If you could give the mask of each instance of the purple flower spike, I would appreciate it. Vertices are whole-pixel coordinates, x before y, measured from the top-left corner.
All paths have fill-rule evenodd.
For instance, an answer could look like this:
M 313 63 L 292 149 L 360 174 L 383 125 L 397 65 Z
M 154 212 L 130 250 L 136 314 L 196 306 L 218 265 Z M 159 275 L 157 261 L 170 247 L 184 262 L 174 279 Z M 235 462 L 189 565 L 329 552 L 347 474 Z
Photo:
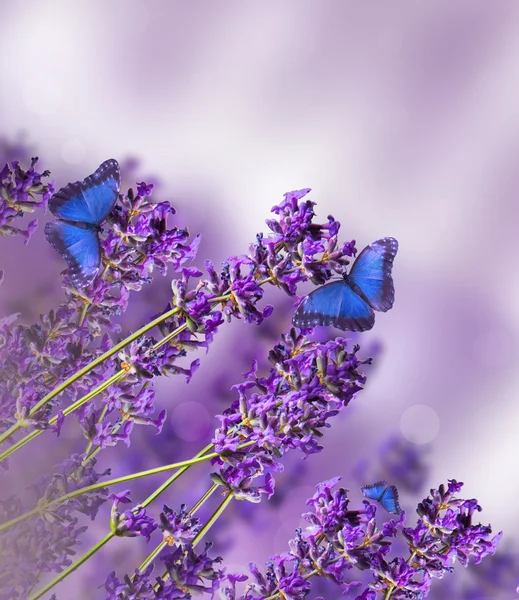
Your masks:
M 137 184 L 137 192 L 139 196 L 144 197 L 149 196 L 151 195 L 154 188 L 154 184 L 146 184 L 145 182 L 141 182 Z
M 12 496 L 0 502 L 0 522 L 4 523 L 25 513 L 38 505 L 39 510 L 38 514 L 2 532 L 0 536 L 0 553 L 2 560 L 3 575 L 0 598 L 26 598 L 31 595 L 38 580 L 38 574 L 42 572 L 57 574 L 72 563 L 78 546 L 87 527 L 83 525 L 84 519 L 78 520 L 78 512 L 93 520 L 102 504 L 107 501 L 108 489 L 102 488 L 80 495 L 59 504 L 52 502 L 70 492 L 98 483 L 104 477 L 110 474 L 110 469 L 103 472 L 96 471 L 94 458 L 85 462 L 85 455 L 75 454 L 57 467 L 51 475 L 41 476 L 27 490 L 23 499 Z
M 112 530 L 118 537 L 134 537 L 140 535 L 145 537 L 149 542 L 151 534 L 158 526 L 156 522 L 146 513 L 146 509 L 140 506 L 136 506 L 132 510 L 128 510 L 123 513 L 120 512 L 119 507 L 120 503 L 130 503 L 129 490 L 116 494 L 110 494 L 109 498 L 114 500 L 112 507 L 111 514 L 111 524 Z

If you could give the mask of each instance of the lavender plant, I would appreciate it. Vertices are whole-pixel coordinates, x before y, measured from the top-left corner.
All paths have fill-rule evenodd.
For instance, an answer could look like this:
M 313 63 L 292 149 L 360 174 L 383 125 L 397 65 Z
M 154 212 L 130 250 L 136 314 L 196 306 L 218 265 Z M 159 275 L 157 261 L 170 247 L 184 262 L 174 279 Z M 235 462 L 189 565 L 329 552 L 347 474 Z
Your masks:
M 374 580 L 355 597 L 359 600 L 426 597 L 431 579 L 451 571 L 454 558 L 465 564 L 494 553 L 500 534 L 490 539 L 491 528 L 471 523 L 478 502 L 454 497 L 462 488 L 454 480 L 436 490 L 418 506 L 419 521 L 416 527 L 404 527 L 405 516 L 377 527 L 375 507 L 365 500 L 363 509 L 352 510 L 345 490 L 332 491 L 339 478 L 320 484 L 310 503 L 315 510 L 305 516 L 310 525 L 289 543 L 290 552 L 273 558 L 263 573 L 254 565 L 249 574 L 227 572 L 207 541 L 202 552 L 197 547 L 233 499 L 256 503 L 275 494 L 275 474 L 283 470 L 283 457 L 294 449 L 306 457 L 321 451 L 324 431 L 362 389 L 367 378 L 361 369 L 371 360 L 358 358 L 359 347 L 341 337 L 320 341 L 291 328 L 268 353 L 269 370 L 261 373 L 256 360 L 242 382 L 232 387 L 238 398 L 218 417 L 220 424 L 209 444 L 192 458 L 109 479 L 110 470 L 96 471 L 97 455 L 122 441 L 129 445 L 135 425 L 151 425 L 159 435 L 168 415 L 155 410 L 155 382 L 159 376 L 183 375 L 189 382 L 202 359 L 187 360 L 187 354 L 207 349 L 222 326 L 235 318 L 255 325 L 272 316 L 273 306 L 261 306 L 267 284 L 293 297 L 304 280 L 320 284 L 343 272 L 356 252 L 354 242 L 338 243 L 339 223 L 329 216 L 327 224 L 314 223 L 314 203 L 307 199 L 308 189 L 288 193 L 273 210 L 275 218 L 267 221 L 270 235 L 259 234 L 246 255 L 230 257 L 219 270 L 207 259 L 204 273 L 192 265 L 200 237 L 190 238 L 187 229 L 170 225 L 175 212 L 169 203 L 152 200 L 153 186 L 143 182 L 119 197 L 100 239 L 104 262 L 100 275 L 85 289 L 77 290 L 67 271 L 63 279 L 65 297 L 59 308 L 44 315 L 32 326 L 16 324 L 17 314 L 0 320 L 0 437 L 2 466 L 37 437 L 58 435 L 71 414 L 76 416 L 84 450 L 66 458 L 53 474 L 41 476 L 23 499 L 13 494 L 1 504 L 0 542 L 2 597 L 38 599 L 45 595 L 115 538 L 144 538 L 156 546 L 132 574 L 110 573 L 104 585 L 107 599 L 188 598 L 195 594 L 244 599 L 306 598 L 313 578 L 326 578 L 353 593 L 362 584 L 345 576 L 354 570 L 371 571 Z M 116 318 L 127 309 L 133 295 L 149 283 L 155 270 L 165 275 L 168 267 L 179 276 L 172 281 L 172 298 L 167 307 L 139 329 L 120 340 Z M 157 516 L 149 507 L 189 470 L 204 462 L 208 467 L 206 492 L 191 506 L 165 507 Z M 73 557 L 86 532 L 85 518 L 98 519 L 107 500 L 113 501 L 106 535 L 74 561 Z M 134 502 L 130 490 L 111 491 L 117 486 L 166 472 L 170 476 L 144 500 Z M 409 549 L 407 558 L 395 551 L 397 534 Z M 31 193 L 42 193 L 46 202 L 53 189 L 31 186 Z M 18 181 L 47 177 L 19 172 Z M 217 490 L 224 498 L 214 505 Z M 212 505 L 212 514 L 198 517 Z M 247 581 L 242 593 L 235 588 Z

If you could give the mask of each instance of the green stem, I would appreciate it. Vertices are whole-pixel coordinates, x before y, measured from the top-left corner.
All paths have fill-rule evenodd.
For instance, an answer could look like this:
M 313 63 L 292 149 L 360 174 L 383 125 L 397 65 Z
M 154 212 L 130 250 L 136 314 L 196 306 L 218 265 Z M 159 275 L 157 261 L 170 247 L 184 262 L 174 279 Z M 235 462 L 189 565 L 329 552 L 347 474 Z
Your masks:
M 220 505 L 211 517 L 200 531 L 192 541 L 192 545 L 195 546 L 204 536 L 209 530 L 223 512 L 228 505 L 235 496 L 231 493 L 227 493 L 224 499 Z
M 48 591 L 63 580 L 71 573 L 77 569 L 93 555 L 105 545 L 114 537 L 115 533 L 111 532 L 91 548 L 79 559 L 63 571 L 49 583 L 42 588 L 34 595 L 30 596 L 29 600 L 37 600 L 43 596 Z
M 49 502 L 45 507 L 39 506 L 0 525 L 0 532 L 5 530 L 37 514 L 41 513 L 47 508 L 56 504 L 62 503 L 83 494 L 114 485 L 165 472 L 175 469 L 186 469 L 191 466 L 219 456 L 219 453 L 215 452 L 208 454 L 204 453 L 213 446 L 210 444 L 200 453 L 188 460 L 161 466 L 156 468 L 131 474 L 103 482 L 99 482 L 73 491 Z M 179 475 L 175 474 L 157 490 L 145 500 L 142 506 L 146 506 L 168 487 Z M 236 449 L 241 449 L 252 445 L 256 443 L 255 441 L 249 441 L 239 445 Z
M 194 515 L 198 511 L 214 492 L 218 489 L 219 485 L 217 484 L 213 484 L 205 493 L 195 504 L 191 510 L 189 514 Z
M 89 305 L 85 303 L 83 307 L 79 318 L 79 322 L 78 323 L 80 328 L 82 326 L 88 310 Z
M 139 573 L 143 573 L 146 568 L 151 564 L 164 548 L 169 544 L 164 540 L 159 544 L 158 544 L 154 550 L 149 554 L 141 564 L 138 569 Z M 135 572 L 130 577 L 131 581 L 133 581 L 135 577 Z
M 30 411 L 29 417 L 33 416 L 40 408 L 82 377 L 127 346 L 128 345 L 153 328 L 181 311 L 180 307 L 175 307 L 144 326 L 78 371 L 51 391 L 38 402 Z M 23 427 L 22 423 L 18 422 L 0 436 L 0 444 L 7 439 L 14 433 Z
M 174 474 L 156 490 L 145 499 L 141 504 L 142 507 L 146 507 L 153 501 L 175 481 L 182 474 L 191 466 L 194 464 L 200 463 L 218 456 L 218 453 L 214 452 L 209 454 L 206 453 L 213 447 L 213 444 L 208 444 L 205 448 L 200 451 L 195 457 L 187 461 L 183 461 L 183 463 L 175 463 L 180 466 L 174 467 L 171 464 L 168 469 L 161 467 L 154 470 L 157 472 L 163 472 L 175 468 L 179 468 L 178 472 Z M 143 477 L 147 475 L 139 475 Z

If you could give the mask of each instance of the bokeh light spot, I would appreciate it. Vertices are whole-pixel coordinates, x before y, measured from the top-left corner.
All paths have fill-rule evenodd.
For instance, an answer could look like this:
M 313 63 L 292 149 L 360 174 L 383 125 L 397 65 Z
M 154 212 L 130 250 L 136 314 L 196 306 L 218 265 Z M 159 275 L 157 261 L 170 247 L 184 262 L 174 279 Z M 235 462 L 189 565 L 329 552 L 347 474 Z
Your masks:
M 85 145 L 79 139 L 75 138 L 70 138 L 64 142 L 61 148 L 61 156 L 66 163 L 74 165 L 80 163 L 84 160 L 86 153 Z
M 171 417 L 172 427 L 178 437 L 183 440 L 188 441 L 196 441 L 207 437 L 210 434 L 212 418 L 205 406 L 197 402 L 188 401 L 180 404 L 173 409 Z
M 434 440 L 438 435 L 440 428 L 440 420 L 438 415 L 432 407 L 422 404 L 417 404 L 407 409 L 401 417 L 400 426 L 401 431 L 404 437 L 409 441 L 416 444 L 426 444 Z
M 58 111 L 61 105 L 62 97 L 62 89 L 61 84 L 57 81 L 52 81 L 50 78 L 39 76 L 36 81 L 32 78 L 29 78 L 24 87 L 23 94 L 23 100 L 27 108 L 32 112 L 39 115 L 49 115 Z

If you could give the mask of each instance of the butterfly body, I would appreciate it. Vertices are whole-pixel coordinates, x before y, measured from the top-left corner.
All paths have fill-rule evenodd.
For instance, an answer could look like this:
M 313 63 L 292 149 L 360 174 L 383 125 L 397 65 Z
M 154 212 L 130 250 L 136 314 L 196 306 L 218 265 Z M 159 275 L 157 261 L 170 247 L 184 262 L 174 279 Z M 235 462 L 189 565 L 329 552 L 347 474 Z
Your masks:
M 91 283 L 99 271 L 101 260 L 101 249 L 98 235 L 102 230 L 101 224 L 107 217 L 119 196 L 120 178 L 119 166 L 116 160 L 110 159 L 101 164 L 99 168 L 82 182 L 70 183 L 55 194 L 49 202 L 49 209 L 59 219 L 46 225 L 45 233 L 49 242 L 65 259 L 69 267 L 73 284 L 80 290 Z
M 361 489 L 364 496 L 380 503 L 384 509 L 391 513 L 398 515 L 402 513 L 398 500 L 398 493 L 397 489 L 394 485 L 390 486 L 384 481 L 380 481 L 373 484 L 364 486 Z
M 360 253 L 349 273 L 344 273 L 341 280 L 328 283 L 311 292 L 298 306 L 292 321 L 296 327 L 305 328 L 326 325 L 333 325 L 339 329 L 353 331 L 366 331 L 373 327 L 375 318 L 373 310 L 385 312 L 394 306 L 394 288 L 391 274 L 393 262 L 398 249 L 398 241 L 393 238 L 383 238 L 372 243 Z

